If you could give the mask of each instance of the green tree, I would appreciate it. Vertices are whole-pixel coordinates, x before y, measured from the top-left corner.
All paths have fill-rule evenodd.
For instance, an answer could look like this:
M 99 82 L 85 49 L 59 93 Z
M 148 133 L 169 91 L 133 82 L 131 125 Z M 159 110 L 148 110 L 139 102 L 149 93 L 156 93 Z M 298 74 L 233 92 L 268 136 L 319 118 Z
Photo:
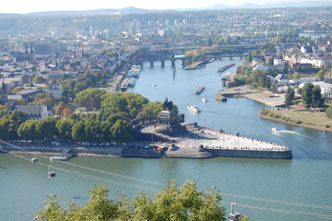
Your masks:
M 323 81 L 324 80 L 325 72 L 324 70 L 320 70 L 317 74 L 317 78 L 319 81 Z
M 294 98 L 294 89 L 290 87 L 288 87 L 286 91 L 285 98 L 285 103 L 288 108 L 289 109 L 291 105 Z
M 331 105 L 326 109 L 326 113 L 325 111 L 327 118 L 328 116 L 331 120 L 332 118 L 332 105 Z
M 198 190 L 195 183 L 187 181 L 180 189 L 174 182 L 170 183 L 167 188 L 161 189 L 154 198 L 147 196 L 144 192 L 140 192 L 133 200 L 126 200 L 123 194 L 120 196 L 120 200 L 117 201 L 107 195 L 109 191 L 106 186 L 97 185 L 90 191 L 90 197 L 87 203 L 83 206 L 76 205 L 72 203 L 67 203 L 63 209 L 54 195 L 48 197 L 48 201 L 43 209 L 37 212 L 35 220 L 52 220 L 56 221 L 65 220 L 131 220 L 135 221 L 142 220 L 169 220 L 167 221 L 176 220 L 186 221 L 203 220 L 226 220 L 225 215 L 225 209 L 221 204 L 221 193 L 213 188 L 206 192 Z M 243 220 L 249 220 L 247 218 Z
M 111 127 L 110 131 L 112 138 L 112 140 L 116 141 L 118 143 L 122 143 L 130 141 L 133 139 L 133 134 L 132 127 L 127 121 L 123 120 L 117 120 L 113 126 Z
M 310 108 L 312 105 L 312 99 L 313 95 L 312 91 L 314 86 L 312 83 L 306 83 L 302 89 L 301 88 L 302 95 L 302 99 L 304 106 L 306 109 L 310 109 Z
M 272 84 L 271 83 L 271 88 L 272 90 L 276 90 L 277 88 L 277 82 L 278 84 L 277 80 L 274 80 Z
M 293 74 L 293 79 L 300 79 L 301 77 L 300 78 L 300 73 L 296 72 Z
M 321 90 L 320 86 L 317 85 L 312 88 L 312 106 L 316 108 L 321 107 L 322 107 L 322 106 L 324 102 L 324 100 L 321 95 Z
M 17 123 L 13 120 L 3 117 L 4 118 L 0 118 L 0 139 L 6 140 L 10 140 L 18 138 L 17 137 L 17 131 L 16 133 L 17 127 Z
M 49 142 L 50 141 L 55 140 L 58 135 L 58 131 L 56 127 L 57 120 L 53 117 L 48 117 L 43 120 L 38 121 L 36 129 L 37 134 L 40 138 L 45 140 Z
M 105 94 L 107 92 L 97 89 L 93 88 L 89 88 L 87 89 L 82 91 L 77 94 L 75 99 L 74 102 L 78 105 L 82 107 L 85 107 L 87 110 L 100 109 L 101 101 L 102 100 L 101 96 Z
M 72 119 L 68 118 L 69 119 L 62 120 L 60 120 L 56 123 L 56 127 L 58 131 L 59 136 L 57 136 L 61 139 L 67 140 L 65 141 L 71 140 L 72 136 L 72 129 L 75 123 L 76 122 Z
M 47 83 L 47 79 L 46 79 L 42 76 L 40 75 L 38 75 L 33 78 L 33 83 L 36 84 L 43 84 Z
M 72 138 L 73 140 L 78 142 L 82 142 L 86 141 L 85 128 L 85 123 L 83 122 L 76 122 L 73 127 L 72 130 Z
M 26 140 L 33 140 L 31 141 L 38 139 L 37 130 L 37 121 L 28 120 L 28 121 L 23 122 L 19 127 L 17 131 L 18 134 L 20 138 L 22 138 Z

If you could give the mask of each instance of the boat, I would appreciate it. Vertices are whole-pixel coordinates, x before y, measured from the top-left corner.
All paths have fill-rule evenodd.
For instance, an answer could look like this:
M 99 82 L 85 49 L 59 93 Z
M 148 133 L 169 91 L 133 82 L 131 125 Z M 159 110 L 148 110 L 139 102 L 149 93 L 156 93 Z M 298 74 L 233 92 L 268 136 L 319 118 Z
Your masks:
M 136 82 L 136 80 L 134 79 L 130 79 L 129 84 L 130 87 L 134 87 Z
M 201 111 L 200 110 L 197 106 L 189 105 L 191 106 L 187 106 L 188 111 L 197 113 Z
M 152 83 L 152 86 L 156 86 L 156 84 L 154 83 Z
M 276 129 L 278 128 L 271 128 L 272 132 L 274 133 L 278 133 L 280 132 Z
M 219 68 L 217 72 L 220 73 L 221 73 L 227 70 L 235 65 L 234 63 L 230 64 L 229 64 L 223 67 Z
M 50 157 L 50 160 L 53 161 L 67 161 L 67 157 Z
M 202 98 L 202 102 L 205 103 L 207 102 L 207 98 Z
M 51 178 L 56 176 L 56 173 L 52 170 L 52 166 L 48 166 L 48 177 Z
M 205 86 L 201 86 L 201 87 L 195 90 L 195 94 L 199 95 L 200 94 L 202 93 L 205 88 Z
M 140 71 L 136 70 L 134 70 L 133 73 L 133 77 L 138 78 L 140 74 Z

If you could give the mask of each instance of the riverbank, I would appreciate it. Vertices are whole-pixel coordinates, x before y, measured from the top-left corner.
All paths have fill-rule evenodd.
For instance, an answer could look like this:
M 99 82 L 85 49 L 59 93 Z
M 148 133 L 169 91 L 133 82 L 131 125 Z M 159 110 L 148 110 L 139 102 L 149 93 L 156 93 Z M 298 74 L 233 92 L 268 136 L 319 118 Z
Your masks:
M 304 113 L 304 114 L 300 115 L 296 118 L 292 118 L 288 113 L 287 115 L 281 111 L 273 110 L 269 110 L 273 114 L 267 115 L 268 114 L 265 115 L 260 112 L 256 114 L 261 118 L 266 120 L 270 120 L 287 124 L 291 125 L 296 126 L 314 129 L 323 131 L 332 132 L 332 120 L 327 118 L 327 121 L 322 120 L 320 125 L 312 121 L 309 120 L 312 119 L 317 119 L 312 115 L 317 115 L 317 113 L 313 112 Z M 319 113 L 321 115 L 326 113 Z M 302 116 L 307 116 L 308 117 L 304 117 Z
M 217 93 L 215 97 L 219 101 L 224 97 L 228 98 L 237 97 L 244 97 L 251 100 L 258 102 L 271 107 L 281 107 L 285 105 L 284 103 L 285 97 L 284 99 L 284 94 L 276 94 L 270 91 L 266 90 L 260 90 L 244 85 L 246 86 L 241 86 L 229 88 L 221 90 Z

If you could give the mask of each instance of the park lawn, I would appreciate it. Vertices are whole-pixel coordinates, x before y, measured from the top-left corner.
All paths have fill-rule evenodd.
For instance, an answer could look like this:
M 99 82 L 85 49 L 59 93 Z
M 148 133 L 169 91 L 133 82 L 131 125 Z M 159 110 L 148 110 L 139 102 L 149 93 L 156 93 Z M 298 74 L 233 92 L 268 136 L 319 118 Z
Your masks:
M 326 112 L 311 112 L 307 111 L 289 110 L 284 110 L 283 112 L 287 114 L 290 118 L 295 120 L 295 121 L 299 120 L 303 122 L 305 124 L 313 124 L 324 127 L 326 126 L 326 124 L 330 125 L 332 128 L 332 119 L 328 118 L 325 113 Z
M 291 109 L 289 110 L 285 109 L 280 111 L 273 109 L 269 111 L 277 115 L 283 116 L 280 118 L 286 117 L 290 118 L 292 123 L 301 122 L 296 124 L 302 125 L 306 125 L 315 127 L 319 127 L 326 128 L 326 124 L 327 125 L 332 128 L 332 119 L 328 118 L 324 112 L 315 112 L 307 111 L 299 109 Z

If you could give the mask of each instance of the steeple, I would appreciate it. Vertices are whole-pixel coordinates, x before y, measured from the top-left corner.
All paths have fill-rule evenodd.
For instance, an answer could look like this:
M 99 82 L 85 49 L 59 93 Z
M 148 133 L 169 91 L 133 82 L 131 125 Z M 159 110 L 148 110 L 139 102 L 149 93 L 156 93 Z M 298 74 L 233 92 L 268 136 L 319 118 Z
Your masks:
M 30 48 L 30 54 L 33 54 L 34 53 L 33 46 L 31 43 Z
M 24 45 L 25 47 L 25 54 L 28 54 L 28 50 L 26 42 Z
M 8 100 L 7 92 L 6 87 L 3 79 L 1 86 L 0 93 L 0 104 L 5 104 Z

